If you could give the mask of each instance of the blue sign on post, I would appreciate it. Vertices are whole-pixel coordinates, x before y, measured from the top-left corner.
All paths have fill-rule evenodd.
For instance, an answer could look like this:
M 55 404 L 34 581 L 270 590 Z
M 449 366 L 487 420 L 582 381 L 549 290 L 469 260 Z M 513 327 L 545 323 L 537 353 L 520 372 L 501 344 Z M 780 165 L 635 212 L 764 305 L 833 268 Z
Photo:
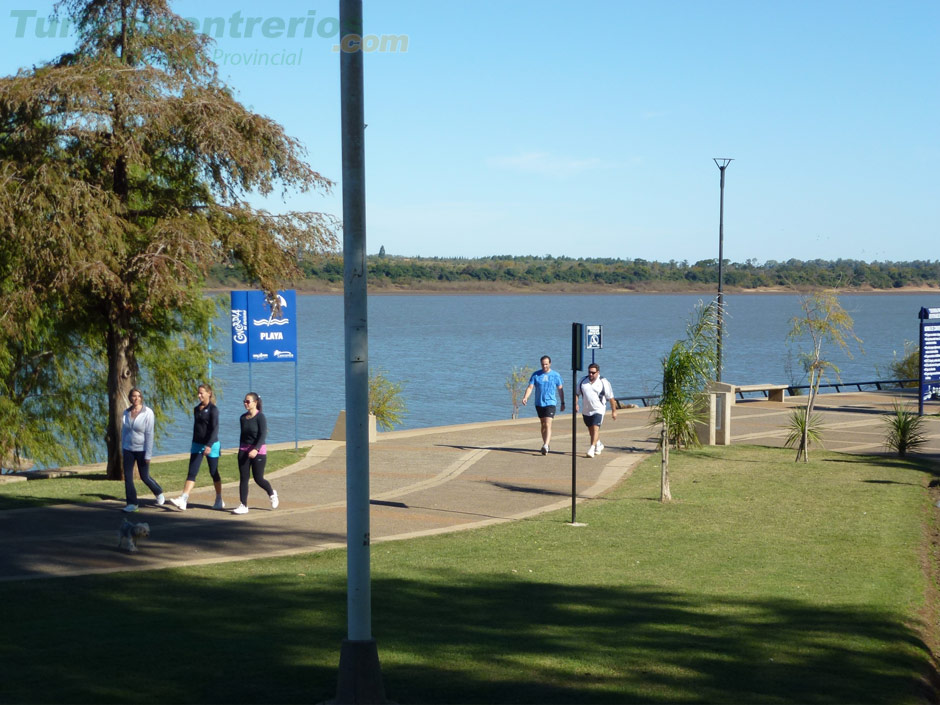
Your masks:
M 263 291 L 231 291 L 232 341 L 232 359 L 233 363 L 246 362 L 297 362 L 297 329 L 296 294 L 294 290 L 278 291 L 276 302 L 268 300 Z
M 278 291 L 275 299 L 269 299 L 262 291 L 231 291 L 232 351 L 232 363 L 249 363 L 249 389 L 251 385 L 251 362 L 294 362 L 295 384 L 295 405 L 294 420 L 296 449 L 299 441 L 298 426 L 298 409 L 299 403 L 297 358 L 297 317 L 296 294 L 294 290 Z
M 275 316 L 275 302 L 268 300 L 263 292 L 248 292 L 249 354 L 251 362 L 294 362 L 297 358 L 296 296 L 293 290 L 277 292 L 277 300 L 279 310 Z
M 232 363 L 249 363 L 248 338 L 248 318 L 247 291 L 230 291 L 231 307 L 232 339 Z

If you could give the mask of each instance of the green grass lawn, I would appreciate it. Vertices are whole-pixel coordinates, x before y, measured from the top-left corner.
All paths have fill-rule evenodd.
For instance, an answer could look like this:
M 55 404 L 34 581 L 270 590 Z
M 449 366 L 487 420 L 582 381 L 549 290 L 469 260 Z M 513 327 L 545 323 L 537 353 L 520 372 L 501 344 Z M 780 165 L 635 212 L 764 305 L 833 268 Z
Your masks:
M 927 701 L 935 614 L 927 554 L 935 511 L 926 492 L 932 469 L 917 462 L 816 452 L 810 464 L 794 464 L 791 450 L 733 447 L 672 454 L 672 504 L 658 503 L 658 459 L 650 458 L 610 494 L 579 507 L 580 528 L 567 526 L 568 511 L 501 526 L 372 546 L 373 623 L 388 697 L 401 703 L 921 703 Z M 345 634 L 345 552 L 334 551 L 284 558 L 128 574 L 0 583 L 4 617 L 2 702 L 280 703 L 321 702 L 334 695 L 340 643 Z
M 57 478 L 29 480 L 25 482 L 6 483 L 0 484 L 0 510 L 68 503 L 79 503 L 113 499 L 124 501 L 124 480 L 116 481 L 108 480 L 103 470 Z M 151 474 L 168 495 L 181 492 L 188 473 L 188 459 L 151 463 Z M 303 459 L 308 448 L 275 451 L 269 452 L 266 467 L 266 475 Z M 219 470 L 223 483 L 238 482 L 237 456 L 233 454 L 223 454 L 219 463 Z M 196 481 L 196 487 L 209 486 L 213 483 L 204 460 Z M 137 481 L 137 492 L 144 501 L 152 498 L 152 493 L 142 482 Z

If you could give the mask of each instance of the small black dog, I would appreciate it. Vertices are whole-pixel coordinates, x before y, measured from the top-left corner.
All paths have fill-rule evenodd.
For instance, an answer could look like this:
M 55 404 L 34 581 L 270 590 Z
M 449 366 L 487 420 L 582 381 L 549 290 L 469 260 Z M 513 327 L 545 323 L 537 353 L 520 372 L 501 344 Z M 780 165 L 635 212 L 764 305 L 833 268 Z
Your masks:
M 142 523 L 136 524 L 124 519 L 119 531 L 119 536 L 118 549 L 126 551 L 131 553 L 138 552 L 137 542 L 150 536 L 150 528 L 148 523 Z

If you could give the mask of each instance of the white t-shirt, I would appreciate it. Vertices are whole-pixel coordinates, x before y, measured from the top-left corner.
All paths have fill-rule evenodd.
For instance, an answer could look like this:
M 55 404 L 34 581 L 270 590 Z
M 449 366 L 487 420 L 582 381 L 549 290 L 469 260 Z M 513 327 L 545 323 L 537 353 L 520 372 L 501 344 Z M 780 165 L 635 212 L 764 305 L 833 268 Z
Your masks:
M 594 383 L 590 382 L 589 377 L 585 376 L 581 380 L 578 385 L 576 392 L 581 398 L 581 414 L 589 416 L 596 414 L 604 414 L 606 410 L 608 400 L 614 398 L 611 386 L 607 379 L 600 376 Z

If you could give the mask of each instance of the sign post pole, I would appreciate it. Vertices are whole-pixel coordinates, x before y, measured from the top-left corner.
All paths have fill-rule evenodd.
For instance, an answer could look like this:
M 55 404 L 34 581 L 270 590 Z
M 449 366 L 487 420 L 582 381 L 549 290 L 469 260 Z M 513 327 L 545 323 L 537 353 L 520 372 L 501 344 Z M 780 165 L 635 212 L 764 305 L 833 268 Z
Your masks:
M 294 365 L 295 375 L 295 451 L 299 446 L 299 432 L 298 428 L 299 406 L 299 381 L 297 360 L 295 359 Z
M 576 525 L 577 467 L 577 420 L 576 403 L 578 372 L 583 369 L 583 350 L 584 326 L 580 323 L 572 323 L 572 364 L 573 378 L 571 403 L 572 425 L 572 472 L 571 525 Z

